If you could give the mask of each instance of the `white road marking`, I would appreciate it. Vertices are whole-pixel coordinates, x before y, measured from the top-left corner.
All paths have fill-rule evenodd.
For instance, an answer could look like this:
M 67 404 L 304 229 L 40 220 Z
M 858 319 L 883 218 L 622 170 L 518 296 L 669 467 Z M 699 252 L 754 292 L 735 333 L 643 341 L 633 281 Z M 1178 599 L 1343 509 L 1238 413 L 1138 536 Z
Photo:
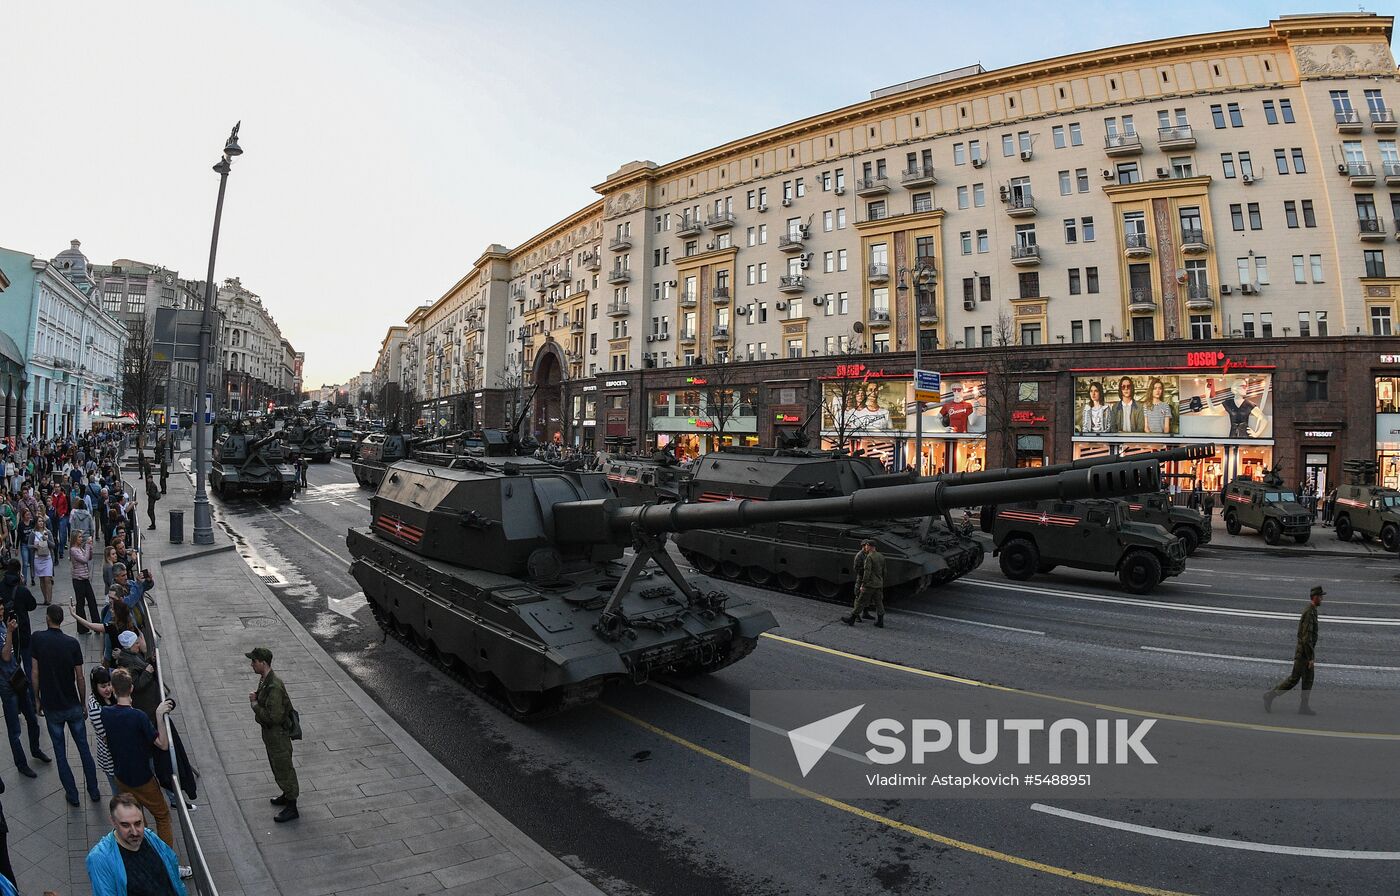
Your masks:
M 1250 662 L 1291 666 L 1293 660 L 1251 657 L 1174 649 L 1150 646 L 1140 646 L 1141 650 L 1153 652 Z M 1349 670 L 1395 672 L 1400 672 L 1400 667 L 1388 666 L 1341 664 L 1327 663 L 1316 663 L 1316 667 Z
M 1153 837 L 1220 848 L 1277 854 L 1289 856 L 1351 860 L 1400 861 L 1400 851 L 1347 850 L 1292 846 L 1235 840 L 1172 831 L 1108 819 L 1035 803 L 1030 808 L 1034 811 L 1071 820 Z
M 295 513 L 299 515 L 304 515 L 301 511 L 293 507 L 288 506 L 290 507 L 286 508 L 291 512 Z
M 959 581 L 969 585 L 1022 594 L 1043 595 L 1084 601 L 1213 615 L 1260 619 L 1296 621 L 1297 614 L 1268 611 L 1236 609 L 1085 594 L 1049 589 L 1006 584 L 964 577 Z M 1330 624 L 1357 625 L 1372 625 L 1390 627 L 1400 627 L 1400 618 L 1335 616 L 1327 615 L 1325 620 Z
M 339 599 L 327 597 L 328 609 L 346 618 L 353 619 L 355 611 L 368 604 L 363 591 L 358 591 L 346 597 Z
M 1045 635 L 1044 631 L 1034 630 L 995 624 L 953 617 L 906 609 L 893 609 L 889 610 L 893 614 L 912 615 L 951 622 L 1034 635 Z
M 743 723 L 750 726 L 779 736 L 785 739 L 790 738 L 790 733 L 778 727 L 755 719 L 751 717 L 678 690 L 667 685 L 654 682 L 647 682 L 653 687 L 673 696 Z M 840 748 L 832 747 L 829 752 L 867 765 L 871 764 L 869 759 L 864 755 L 850 752 Z
M 340 506 L 339 502 L 333 500 L 328 502 L 329 503 L 333 506 Z

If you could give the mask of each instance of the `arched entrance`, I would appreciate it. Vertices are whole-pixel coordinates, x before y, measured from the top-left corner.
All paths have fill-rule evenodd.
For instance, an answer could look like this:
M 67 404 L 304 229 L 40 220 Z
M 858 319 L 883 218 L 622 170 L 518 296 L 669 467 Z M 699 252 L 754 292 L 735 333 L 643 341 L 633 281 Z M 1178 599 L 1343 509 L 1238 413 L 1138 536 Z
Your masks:
M 531 412 L 531 435 L 541 443 L 553 442 L 563 437 L 563 401 L 564 359 L 557 343 L 549 342 L 542 347 L 536 357 L 533 372 L 533 382 L 539 386 L 535 391 Z

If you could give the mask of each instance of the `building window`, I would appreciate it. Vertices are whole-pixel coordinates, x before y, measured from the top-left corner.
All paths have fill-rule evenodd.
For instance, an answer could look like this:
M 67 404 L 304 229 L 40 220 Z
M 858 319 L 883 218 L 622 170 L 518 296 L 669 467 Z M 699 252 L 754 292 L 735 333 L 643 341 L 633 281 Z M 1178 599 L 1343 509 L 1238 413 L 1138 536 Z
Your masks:
M 1273 338 L 1272 317 L 1272 312 L 1262 312 L 1260 315 L 1260 332 L 1262 338 Z
M 1081 219 L 1081 234 L 1084 242 L 1093 242 L 1095 239 L 1094 220 L 1092 216 L 1086 216 Z
M 1306 283 L 1306 272 L 1304 255 L 1293 255 L 1292 261 L 1295 284 Z
M 1291 149 L 1291 157 L 1293 166 L 1295 173 L 1301 174 L 1306 172 L 1303 150 L 1295 147 Z
M 1223 106 L 1219 104 L 1212 104 L 1210 108 L 1213 124 L 1216 129 L 1224 129 L 1226 124 Z
M 1062 149 L 1066 147 L 1066 140 L 1065 129 L 1063 125 L 1052 126 L 1052 138 L 1054 149 Z
M 1313 204 L 1312 200 L 1301 200 L 1300 207 L 1302 212 L 1303 224 L 1304 228 L 1316 228 L 1316 221 Z
M 912 211 L 917 214 L 931 212 L 933 209 L 932 196 L 931 192 L 913 193 L 912 202 Z
M 872 336 L 872 351 L 875 353 L 885 353 L 889 352 L 890 343 L 889 341 L 890 337 L 889 333 L 877 333 Z
M 1064 225 L 1065 243 L 1072 244 L 1077 242 L 1077 228 L 1076 219 L 1072 218 L 1064 219 Z
M 1137 162 L 1126 162 L 1117 164 L 1117 183 L 1122 185 L 1139 183 L 1141 180 L 1140 169 Z
M 1328 371 L 1321 371 L 1307 371 L 1306 376 L 1306 401 L 1329 401 L 1328 388 Z
M 1392 336 L 1391 310 L 1389 307 L 1375 306 L 1370 309 L 1371 331 L 1372 336 Z
M 1320 283 L 1324 282 L 1322 263 L 1322 257 L 1319 255 L 1310 255 L 1309 258 L 1312 278 L 1312 282 L 1316 283 Z
M 1386 275 L 1386 271 L 1383 252 L 1380 250 L 1365 250 L 1363 254 L 1365 266 L 1365 276 L 1369 278 L 1384 278 Z
M 1075 320 L 1071 322 L 1071 343 L 1084 343 L 1084 329 L 1082 320 Z
M 1256 335 L 1255 330 L 1254 313 L 1243 313 L 1241 316 L 1242 335 L 1247 338 L 1252 338 Z
M 1223 175 L 1226 179 L 1234 179 L 1236 176 L 1236 171 L 1234 161 L 1233 153 L 1222 153 L 1221 156 Z
M 1149 316 L 1132 317 L 1132 337 L 1134 341 L 1146 342 L 1155 341 L 1155 327 L 1153 318 Z
M 1041 325 L 1038 323 L 1023 323 L 1020 328 L 1020 345 L 1037 345 L 1041 344 Z
M 1090 189 L 1088 170 L 1085 168 L 1076 169 L 1076 188 L 1079 193 L 1088 193 Z
M 1296 203 L 1295 201 L 1284 201 L 1286 225 L 1289 229 L 1297 229 L 1299 226 Z
M 979 278 L 979 300 L 983 302 L 990 302 L 992 297 L 991 280 L 990 275 L 981 275 Z
M 1241 232 L 1245 230 L 1243 207 L 1241 204 L 1232 204 L 1229 206 L 1233 230 Z
M 1039 281 L 1039 272 L 1022 272 L 1018 274 L 1019 297 L 1023 299 L 1028 298 L 1036 298 L 1040 296 Z
M 1087 293 L 1091 294 L 1095 294 L 1099 293 L 1099 275 L 1097 266 L 1085 267 L 1085 280 Z
M 991 326 L 984 325 L 980 329 L 980 343 L 981 347 L 991 347 L 993 343 L 992 330 Z
M 1210 315 L 1207 314 L 1203 315 L 1191 315 L 1189 320 L 1190 332 L 1190 338 L 1194 340 L 1206 340 L 1211 338 L 1213 329 Z
M 1311 313 L 1307 311 L 1300 311 L 1298 317 L 1298 335 L 1301 337 L 1307 337 L 1311 335 Z
M 969 231 L 960 232 L 961 255 L 972 255 L 972 233 Z
M 966 185 L 956 187 L 957 209 L 968 209 L 970 204 L 969 189 Z
M 1082 291 L 1081 271 L 1077 268 L 1072 268 L 1068 270 L 1068 291 L 1070 295 L 1079 295 Z
M 983 229 L 976 231 L 977 239 L 977 251 L 980 255 L 989 252 L 989 239 L 988 230 Z
M 1319 337 L 1324 337 L 1328 336 L 1327 319 L 1327 311 L 1316 311 L 1316 332 Z
M 1277 111 L 1273 100 L 1263 100 L 1263 108 L 1266 119 L 1266 124 L 1271 125 L 1278 125 Z
M 1274 150 L 1277 172 L 1280 175 L 1288 175 L 1290 172 L 1287 153 L 1285 149 L 1277 148 Z
M 1262 221 L 1260 211 L 1260 207 L 1258 203 L 1248 203 L 1247 210 L 1249 221 L 1249 228 L 1252 230 L 1262 230 Z
M 1058 177 L 1061 196 L 1071 195 L 1073 188 L 1069 170 L 1063 170 L 1058 172 Z

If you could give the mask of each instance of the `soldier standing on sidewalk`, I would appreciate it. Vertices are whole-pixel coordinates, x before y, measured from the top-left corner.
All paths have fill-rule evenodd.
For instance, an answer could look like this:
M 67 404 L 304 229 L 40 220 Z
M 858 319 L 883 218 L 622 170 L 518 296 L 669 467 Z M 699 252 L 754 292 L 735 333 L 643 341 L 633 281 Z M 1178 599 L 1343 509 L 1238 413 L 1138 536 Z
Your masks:
M 163 496 L 167 493 L 168 469 L 168 460 L 166 447 L 162 446 L 160 457 L 159 475 L 160 481 L 160 492 Z
M 884 627 L 884 617 L 883 588 L 885 573 L 885 559 L 871 540 L 865 540 L 856 559 L 857 578 L 855 584 L 855 600 L 852 613 L 841 620 L 848 625 L 853 625 L 862 618 L 867 608 L 873 603 L 876 615 L 875 620 L 876 627 Z
M 257 689 L 248 695 L 255 717 L 261 728 L 262 737 L 276 782 L 281 789 L 281 795 L 270 800 L 272 805 L 284 807 L 274 818 L 277 823 L 298 819 L 297 799 L 299 795 L 299 784 L 293 762 L 291 738 L 286 728 L 292 707 L 281 679 L 272 670 L 272 653 L 266 647 L 256 647 L 245 655 L 251 662 L 252 669 L 261 677 Z
M 149 523 L 148 530 L 156 530 L 156 504 L 164 492 L 156 484 L 149 470 L 146 475 L 145 487 L 147 498 L 147 511 Z
M 1313 586 L 1310 595 L 1310 604 L 1301 614 L 1298 627 L 1293 668 L 1290 675 L 1273 688 L 1265 692 L 1263 696 L 1266 711 L 1271 712 L 1272 703 L 1278 695 L 1291 689 L 1301 681 L 1302 687 L 1299 714 L 1315 715 L 1309 704 L 1314 678 L 1314 668 L 1315 648 L 1318 637 L 1318 614 L 1317 609 L 1326 593 L 1321 586 Z

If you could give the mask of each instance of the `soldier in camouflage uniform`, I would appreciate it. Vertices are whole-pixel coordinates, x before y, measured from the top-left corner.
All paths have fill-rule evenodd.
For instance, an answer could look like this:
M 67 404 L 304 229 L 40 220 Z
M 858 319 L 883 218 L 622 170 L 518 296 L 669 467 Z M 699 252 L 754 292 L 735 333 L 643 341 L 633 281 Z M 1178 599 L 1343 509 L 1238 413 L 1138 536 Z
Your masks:
M 852 614 L 841 618 L 848 625 L 853 625 L 862 618 L 867 608 L 873 603 L 876 615 L 875 620 L 876 627 L 884 627 L 884 615 L 883 590 L 885 574 L 885 559 L 870 539 L 862 543 L 861 553 L 857 555 L 855 565 L 857 576 L 855 587 L 855 599 Z
M 262 737 L 276 782 L 281 789 L 281 795 L 270 800 L 272 805 L 284 807 L 274 819 L 277 823 L 298 819 L 297 799 L 299 795 L 299 784 L 292 758 L 292 743 L 287 730 L 288 719 L 292 706 L 283 683 L 271 669 L 272 653 L 266 647 L 258 647 L 244 655 L 251 661 L 252 668 L 260 677 L 259 686 L 249 696 L 255 717 L 261 728 Z
M 1305 715 L 1315 715 L 1309 704 L 1314 678 L 1314 666 L 1315 648 L 1318 636 L 1318 608 L 1326 592 L 1321 586 L 1313 586 L 1310 595 L 1310 604 L 1301 615 L 1298 628 L 1293 668 L 1290 675 L 1263 695 L 1266 711 L 1271 711 L 1272 702 L 1278 695 L 1291 689 L 1301 681 L 1301 702 L 1298 712 Z

